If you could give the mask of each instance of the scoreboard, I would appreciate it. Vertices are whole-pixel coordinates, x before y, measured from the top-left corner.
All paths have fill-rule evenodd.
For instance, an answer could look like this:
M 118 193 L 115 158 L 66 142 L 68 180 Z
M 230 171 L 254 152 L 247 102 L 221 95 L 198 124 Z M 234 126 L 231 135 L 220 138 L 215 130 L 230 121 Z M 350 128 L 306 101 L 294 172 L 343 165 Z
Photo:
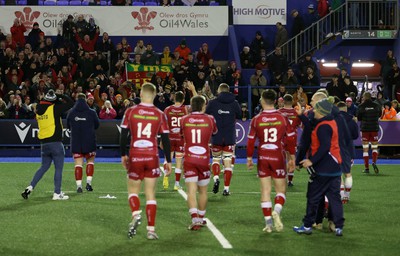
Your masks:
M 397 36 L 398 31 L 396 30 L 344 30 L 342 36 L 343 39 L 395 39 Z

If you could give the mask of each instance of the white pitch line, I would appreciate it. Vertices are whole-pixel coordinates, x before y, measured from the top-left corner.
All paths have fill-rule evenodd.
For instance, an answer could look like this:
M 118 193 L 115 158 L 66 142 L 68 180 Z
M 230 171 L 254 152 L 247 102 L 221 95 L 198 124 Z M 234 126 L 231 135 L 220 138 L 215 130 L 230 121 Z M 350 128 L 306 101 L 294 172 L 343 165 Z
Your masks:
M 212 233 L 224 249 L 231 249 L 233 248 L 229 241 L 224 237 L 224 236 L 216 227 L 211 221 L 210 219 L 206 218 L 205 219 L 207 223 L 207 227 Z M 186 200 L 187 200 L 187 194 L 181 189 L 178 190 L 178 191 L 181 196 Z

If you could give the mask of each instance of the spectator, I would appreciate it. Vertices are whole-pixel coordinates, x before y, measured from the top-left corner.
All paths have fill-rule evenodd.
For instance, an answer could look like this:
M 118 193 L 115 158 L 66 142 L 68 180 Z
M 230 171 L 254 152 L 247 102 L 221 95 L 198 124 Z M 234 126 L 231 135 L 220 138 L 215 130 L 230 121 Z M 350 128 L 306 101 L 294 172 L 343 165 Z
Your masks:
M 68 15 L 68 17 L 63 23 L 62 29 L 63 27 L 62 33 L 63 39 L 71 43 L 74 38 L 74 32 L 73 32 L 76 27 L 76 25 L 73 19 L 75 18 L 71 15 Z
M 209 52 L 208 44 L 203 42 L 202 47 L 199 48 L 199 51 L 197 55 L 197 61 L 199 62 L 201 61 L 206 66 L 208 66 L 208 63 L 211 58 L 212 60 L 212 56 L 210 50 Z
M 241 103 L 241 120 L 244 121 L 248 120 L 250 117 L 250 115 L 248 109 L 247 103 Z
M 206 78 L 206 82 L 208 82 L 210 88 L 213 95 L 217 95 L 217 92 L 219 85 L 224 81 L 218 77 L 217 77 L 216 73 L 216 69 L 212 69 L 209 76 Z
M 90 52 L 85 52 L 84 55 L 79 58 L 77 62 L 78 66 L 78 68 L 82 71 L 83 77 L 85 80 L 89 78 L 94 75 L 94 72 L 95 68 L 93 58 L 89 53 Z
M 172 60 L 174 56 L 173 55 L 170 51 L 170 50 L 169 46 L 164 46 L 164 49 L 160 56 L 160 64 L 163 65 L 170 65 Z M 180 62 L 179 65 L 180 67 Z
M 295 9 L 294 8 L 291 12 L 291 16 L 292 16 L 294 20 L 293 19 L 292 34 L 291 32 L 292 37 L 294 37 L 299 34 L 303 32 L 305 27 L 304 26 L 304 21 L 302 17 L 300 16 L 299 12 Z
M 136 45 L 134 49 L 134 53 L 136 54 L 140 54 L 141 55 L 145 53 L 147 49 L 144 44 L 144 41 L 142 40 L 138 40 Z
M 300 60 L 299 67 L 300 74 L 302 80 L 306 75 L 307 77 L 307 71 L 308 67 L 313 67 L 311 68 L 315 71 L 317 71 L 317 65 L 312 59 L 312 57 L 310 53 L 307 53 L 304 59 Z
M 339 84 L 343 84 L 344 82 L 344 78 L 347 76 L 349 76 L 348 72 L 346 68 L 342 67 L 340 70 L 340 74 L 338 80 Z
M 301 100 L 299 99 L 303 99 L 305 104 L 308 104 L 308 98 L 306 94 L 303 90 L 303 87 L 300 85 L 298 85 L 296 91 L 292 96 L 293 96 L 293 106 L 297 106 L 297 103 Z
M 40 34 L 44 32 L 39 28 L 39 24 L 36 22 L 35 21 L 31 30 L 28 35 L 27 41 L 31 46 L 33 49 L 37 49 L 39 45 L 40 39 Z
M 347 109 L 347 113 L 353 116 L 356 116 L 358 109 L 356 105 L 354 103 L 352 98 L 351 97 L 347 97 L 346 100 Z
M 400 111 L 400 106 L 398 101 L 396 100 L 392 100 L 391 105 L 396 111 L 396 113 L 399 113 Z
M 319 18 L 322 18 L 326 16 L 329 12 L 329 5 L 327 0 L 317 0 L 318 2 L 318 6 L 317 6 Z
M 13 25 L 10 29 L 12 36 L 13 39 L 19 48 L 23 48 L 25 45 L 25 39 L 24 34 L 26 30 L 26 29 L 23 23 L 17 17 L 14 21 Z
M 116 119 L 114 118 L 118 115 L 117 114 L 115 110 L 112 106 L 111 102 L 108 100 L 106 100 L 103 105 L 101 111 L 100 109 L 99 118 L 105 120 Z
M 78 19 L 75 24 L 76 32 L 73 33 L 75 33 L 77 32 L 79 37 L 82 38 L 86 35 L 88 34 L 89 23 L 85 20 L 82 14 L 78 16 Z
M 395 98 L 394 92 L 396 89 L 396 88 L 400 86 L 400 70 L 397 63 L 395 61 L 392 65 L 392 69 L 388 72 L 386 79 L 388 83 L 388 87 L 387 92 L 388 90 L 388 96 L 389 100 L 391 100 Z
M 188 57 L 191 52 L 190 48 L 188 48 L 186 43 L 186 39 L 182 39 L 179 46 L 176 47 L 174 51 L 177 52 L 179 52 L 179 54 L 185 61 L 188 60 Z
M 393 56 L 393 52 L 392 50 L 388 50 L 387 53 L 385 60 L 381 61 L 381 65 L 380 76 L 382 77 L 383 81 L 384 90 L 385 98 L 388 98 L 389 94 L 389 92 L 388 88 L 390 87 L 390 83 L 387 79 L 389 73 L 392 68 L 394 63 L 396 62 L 396 58 Z
M 344 93 L 346 97 L 350 97 L 349 96 L 352 91 L 356 96 L 358 93 L 357 87 L 353 84 L 351 78 L 350 80 L 350 76 L 345 76 L 344 81 Z
M 145 53 L 143 53 L 141 59 L 141 63 L 144 65 L 158 65 L 159 63 L 159 58 L 157 54 L 153 49 L 152 44 L 148 43 L 147 42 L 146 49 Z
M 252 68 L 254 67 L 254 61 L 252 53 L 250 51 L 250 47 L 246 46 L 244 46 L 242 52 L 241 50 L 240 56 L 241 66 L 243 69 Z
M 271 72 L 273 76 L 283 75 L 283 72 L 287 70 L 288 66 L 287 59 L 286 61 L 286 56 L 282 54 L 281 49 L 280 47 L 276 47 L 275 50 L 275 52 L 269 57 L 268 61 L 268 65 Z
M 311 86 L 318 87 L 320 86 L 319 79 L 316 75 L 312 66 L 308 66 L 306 72 L 306 74 L 302 77 L 302 81 L 301 81 L 303 86 Z M 307 91 L 314 92 L 317 90 L 315 89 L 307 89 Z
M 310 26 L 314 23 L 318 21 L 319 17 L 317 12 L 315 12 L 314 5 L 315 4 L 309 4 L 308 9 L 307 7 L 307 12 L 304 18 L 304 22 L 305 28 L 309 27 Z
M 95 102 L 94 96 L 90 93 L 88 93 L 87 96 L 87 103 L 89 107 L 90 108 L 94 110 L 98 115 L 100 111 L 100 109 L 99 107 Z
M 81 33 L 76 33 L 75 35 L 75 39 L 77 40 L 79 47 L 80 48 L 81 48 L 85 51 L 89 52 L 93 52 L 95 51 L 95 47 L 99 34 L 99 28 L 96 28 L 96 32 L 93 39 L 90 39 L 90 36 L 87 34 L 84 35 L 83 40 L 82 39 L 79 35 Z
M 256 33 L 255 37 L 251 43 L 250 47 L 252 51 L 256 61 L 258 61 L 261 57 L 261 50 L 269 51 L 269 42 L 262 36 L 261 31 L 256 31 Z
M 396 110 L 391 106 L 391 102 L 385 102 L 384 107 L 382 113 L 381 120 L 396 120 L 397 118 L 396 114 L 397 114 Z
M 268 70 L 268 64 L 266 59 L 267 58 L 263 56 L 262 58 L 261 56 L 260 62 L 259 62 L 255 65 L 256 69 Z
M 263 69 L 257 68 L 254 74 L 250 77 L 250 84 L 252 87 L 252 99 L 251 99 L 254 104 L 253 107 L 256 107 L 255 103 L 259 102 L 262 93 L 265 89 L 266 88 L 258 89 L 253 87 L 258 86 L 267 86 L 267 80 L 265 76 L 263 75 L 262 70 Z
M 107 32 L 104 32 L 103 35 L 102 40 L 101 40 L 97 43 L 96 50 L 107 54 L 107 52 L 111 52 L 115 50 L 115 49 L 114 45 Z
M 28 111 L 27 109 L 23 107 L 23 104 L 22 99 L 20 95 L 16 95 L 10 107 L 8 108 L 9 116 L 10 119 L 26 119 L 28 116 Z
M 275 47 L 282 47 L 288 40 L 288 33 L 286 29 L 282 24 L 281 22 L 278 22 L 276 23 L 277 31 L 275 35 Z M 283 53 L 286 54 L 287 54 L 287 46 L 284 46 Z
M 17 49 L 17 44 L 15 40 L 14 39 L 11 34 L 7 34 L 9 35 L 6 35 L 5 46 L 6 49 L 9 48 L 14 51 L 18 50 Z
M 131 47 L 127 41 L 126 37 L 122 37 L 121 42 L 122 47 L 123 51 L 125 51 L 129 53 L 132 52 L 132 48 Z
M 278 88 L 277 99 L 280 99 L 281 97 L 282 101 L 282 108 L 283 106 L 283 99 L 286 94 L 290 94 L 289 93 L 286 88 L 283 84 L 280 84 Z
M 0 98 L 0 119 L 7 119 L 8 117 L 8 112 L 6 103 L 5 103 L 1 97 Z
M 378 103 L 381 108 L 385 107 L 384 106 L 384 104 L 387 100 L 383 97 L 383 94 L 380 90 L 377 94 L 376 98 L 374 102 Z
M 298 80 L 292 68 L 289 67 L 287 71 L 283 76 L 282 81 L 283 85 L 288 86 L 294 86 L 298 84 Z
M 330 82 L 327 84 L 326 89 L 328 92 L 329 96 L 337 96 L 342 102 L 346 98 L 343 84 L 340 84 L 338 80 L 338 76 L 337 74 L 333 74 Z

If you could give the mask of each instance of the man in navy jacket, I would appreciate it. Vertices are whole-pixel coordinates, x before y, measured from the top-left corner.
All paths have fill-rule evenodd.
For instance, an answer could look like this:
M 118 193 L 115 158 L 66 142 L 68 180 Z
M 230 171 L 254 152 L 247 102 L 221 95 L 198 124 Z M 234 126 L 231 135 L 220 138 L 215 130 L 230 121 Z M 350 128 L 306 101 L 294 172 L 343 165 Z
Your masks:
M 86 168 L 87 181 L 86 188 L 87 191 L 93 191 L 91 184 L 94 171 L 94 161 L 96 153 L 96 136 L 95 131 L 99 126 L 99 119 L 95 111 L 89 108 L 86 102 L 86 94 L 80 93 L 74 106 L 69 113 L 67 117 L 67 126 L 70 130 L 71 146 L 71 152 L 72 152 L 75 164 L 75 176 L 77 187 L 77 193 L 82 193 L 82 174 L 84 158 L 86 158 L 87 163 Z
M 219 184 L 220 163 L 222 158 L 224 168 L 224 187 L 223 196 L 230 196 L 229 188 L 233 170 L 233 159 L 236 140 L 236 132 L 235 127 L 236 119 L 241 119 L 241 109 L 238 102 L 235 99 L 235 95 L 229 92 L 229 86 L 224 83 L 219 85 L 217 98 L 210 101 L 207 106 L 206 113 L 211 115 L 215 118 L 218 130 L 217 134 L 212 137 L 212 150 L 213 160 L 212 169 L 214 177 L 214 183 L 213 192 L 218 194 Z
M 336 227 L 336 235 L 341 236 L 344 222 L 343 213 L 343 208 L 340 196 L 340 188 L 341 166 L 342 160 L 339 145 L 339 135 L 337 122 L 333 118 L 331 114 L 333 106 L 333 100 L 323 99 L 315 103 L 314 113 L 317 123 L 311 135 L 311 157 L 300 162 L 307 169 L 311 176 L 308 184 L 307 199 L 307 205 L 306 214 L 303 220 L 303 225 L 299 227 L 294 227 L 293 230 L 300 234 L 312 234 L 311 228 L 316 218 L 318 206 L 324 195 L 328 197 L 332 212 L 333 221 Z

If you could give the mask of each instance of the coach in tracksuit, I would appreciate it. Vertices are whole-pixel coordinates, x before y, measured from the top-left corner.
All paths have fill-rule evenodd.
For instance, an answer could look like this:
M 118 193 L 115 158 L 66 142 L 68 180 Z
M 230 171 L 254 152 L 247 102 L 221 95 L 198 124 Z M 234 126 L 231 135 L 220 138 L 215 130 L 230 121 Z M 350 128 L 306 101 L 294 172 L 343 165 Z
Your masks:
M 77 187 L 77 193 L 82 193 L 82 174 L 84 158 L 86 159 L 86 173 L 87 177 L 86 188 L 87 191 L 93 191 L 91 184 L 94 171 L 94 161 L 96 154 L 96 136 L 95 131 L 99 126 L 99 119 L 95 111 L 88 106 L 85 94 L 80 93 L 74 106 L 68 114 L 67 119 L 67 125 L 71 132 L 71 150 L 75 164 L 75 176 Z
M 317 123 L 311 135 L 311 157 L 300 162 L 304 167 L 308 168 L 311 175 L 308 185 L 306 214 L 303 220 L 303 226 L 299 227 L 294 227 L 294 231 L 300 234 L 312 234 L 312 225 L 315 221 L 318 205 L 325 194 L 328 197 L 331 208 L 333 221 L 336 227 L 336 235 L 341 236 L 344 222 L 343 213 L 343 208 L 340 196 L 341 169 L 340 165 L 342 161 L 339 146 L 339 134 L 337 125 L 331 114 L 333 104 L 327 99 L 322 99 L 315 104 L 314 113 Z
M 232 159 L 234 152 L 236 141 L 236 132 L 235 127 L 236 119 L 241 119 L 241 109 L 238 102 L 235 99 L 235 95 L 229 92 L 229 86 L 224 83 L 219 85 L 217 98 L 214 99 L 209 102 L 206 109 L 206 113 L 213 116 L 215 118 L 218 130 L 217 134 L 212 137 L 212 149 L 213 161 L 212 168 L 214 179 L 213 193 L 218 193 L 219 187 L 219 183 L 220 164 L 222 158 L 224 167 L 224 187 L 223 196 L 230 196 L 229 188 L 233 170 L 232 167 L 233 162 Z

